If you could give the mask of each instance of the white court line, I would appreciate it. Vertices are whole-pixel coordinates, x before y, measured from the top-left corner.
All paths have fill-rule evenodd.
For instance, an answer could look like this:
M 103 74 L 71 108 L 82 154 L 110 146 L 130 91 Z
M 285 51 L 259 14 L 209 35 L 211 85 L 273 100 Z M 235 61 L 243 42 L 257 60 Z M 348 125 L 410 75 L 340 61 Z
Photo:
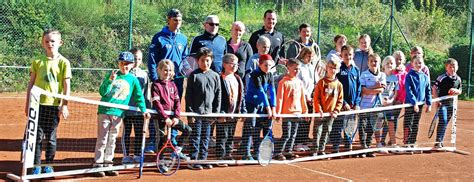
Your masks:
M 474 130 L 465 129 L 457 128 L 457 131 L 464 131 L 472 133 L 474 133 Z
M 288 163 L 287 165 L 295 167 L 306 170 L 312 172 L 328 176 L 336 178 L 342 180 L 350 182 L 353 182 L 353 180 L 338 176 L 333 175 L 328 173 L 323 173 L 325 172 L 318 171 L 311 169 L 299 166 L 294 164 L 290 164 Z

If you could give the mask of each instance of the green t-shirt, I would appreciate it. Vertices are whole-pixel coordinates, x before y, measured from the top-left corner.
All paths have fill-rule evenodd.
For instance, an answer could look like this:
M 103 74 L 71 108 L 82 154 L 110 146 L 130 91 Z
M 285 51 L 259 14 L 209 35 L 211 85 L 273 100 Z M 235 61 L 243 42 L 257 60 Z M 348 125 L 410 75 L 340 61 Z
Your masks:
M 133 96 L 135 102 L 142 112 L 146 111 L 145 99 L 142 93 L 140 84 L 137 78 L 131 74 L 123 74 L 119 71 L 115 80 L 111 81 L 109 80 L 110 72 L 102 83 L 99 90 L 100 95 L 102 96 L 101 101 L 106 102 L 125 105 L 128 105 L 131 97 Z M 112 108 L 100 105 L 98 109 L 98 114 L 103 114 L 112 115 L 120 117 L 123 117 L 124 110 L 116 108 Z
M 34 85 L 39 87 L 49 92 L 59 94 L 63 94 L 64 84 L 64 80 L 72 77 L 71 68 L 69 60 L 68 60 L 61 55 L 60 54 L 59 58 L 53 60 L 49 59 L 45 56 L 42 56 L 32 62 L 30 72 L 37 74 L 34 81 Z M 41 95 L 40 100 L 40 105 L 56 106 L 60 106 L 61 99 L 57 98 L 49 97 Z

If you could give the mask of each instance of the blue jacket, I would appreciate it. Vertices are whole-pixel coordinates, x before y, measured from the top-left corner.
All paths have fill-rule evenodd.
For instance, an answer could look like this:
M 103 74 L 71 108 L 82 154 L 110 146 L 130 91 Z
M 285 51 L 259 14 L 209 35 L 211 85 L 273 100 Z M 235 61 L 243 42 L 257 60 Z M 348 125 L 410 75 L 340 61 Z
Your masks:
M 227 44 L 225 38 L 219 35 L 220 34 L 212 35 L 206 31 L 201 35 L 197 36 L 192 40 L 190 51 L 191 54 L 196 53 L 198 52 L 200 48 L 205 47 L 206 47 L 212 50 L 213 54 L 213 61 L 211 67 L 212 70 L 218 73 L 220 73 L 221 72 L 223 68 L 222 63 L 223 56 L 227 53 L 226 48 L 227 48 Z
M 273 75 L 272 73 L 265 73 L 260 70 L 260 67 L 251 73 L 250 79 L 248 84 L 247 92 L 245 96 L 245 102 L 260 106 L 268 107 L 268 106 L 272 107 L 276 107 L 276 92 L 274 84 Z
M 339 72 L 336 76 L 338 80 L 342 83 L 343 87 L 343 91 L 344 99 L 343 103 L 348 104 L 352 107 L 361 105 L 360 104 L 361 98 L 361 90 L 360 75 L 360 71 L 358 67 L 354 66 L 354 65 L 349 68 L 347 67 L 345 63 L 341 63 L 340 71 Z
M 179 71 L 178 70 L 180 64 L 183 59 L 187 54 L 187 37 L 179 32 L 175 33 L 171 32 L 166 25 L 161 31 L 154 35 L 152 39 L 151 45 L 149 47 L 148 66 L 149 76 L 152 82 L 158 79 L 158 77 L 156 69 L 159 62 L 163 59 L 168 59 L 174 62 L 175 71 L 175 75 L 178 76 Z
M 361 72 L 368 70 L 368 52 L 363 51 L 359 49 L 358 48 L 355 52 L 354 57 L 354 62 L 357 67 L 358 67 Z
M 417 103 L 418 102 L 425 102 L 427 106 L 428 105 L 431 105 L 432 99 L 430 83 L 430 80 L 427 75 L 422 72 L 417 72 L 413 70 L 410 70 L 406 76 L 405 81 L 406 96 L 405 103 L 409 103 L 413 105 Z

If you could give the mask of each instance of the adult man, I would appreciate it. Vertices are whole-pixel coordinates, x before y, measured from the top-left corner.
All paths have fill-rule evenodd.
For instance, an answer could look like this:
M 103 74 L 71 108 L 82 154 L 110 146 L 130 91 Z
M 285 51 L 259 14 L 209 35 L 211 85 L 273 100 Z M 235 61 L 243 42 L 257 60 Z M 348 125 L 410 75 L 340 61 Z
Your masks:
M 249 40 L 249 43 L 252 47 L 254 53 L 258 52 L 257 49 L 256 43 L 259 37 L 263 35 L 269 38 L 271 43 L 270 49 L 269 53 L 275 61 L 280 59 L 278 53 L 282 44 L 284 43 L 284 38 L 282 34 L 275 29 L 275 26 L 277 22 L 277 15 L 275 11 L 271 10 L 267 10 L 264 14 L 263 21 L 264 19 L 264 25 L 262 29 L 258 30 L 252 34 Z
M 176 9 L 171 9 L 167 14 L 167 26 L 163 27 L 161 31 L 154 35 L 149 50 L 148 70 L 151 81 L 154 81 L 158 79 L 158 76 L 156 71 L 156 67 L 161 60 L 166 59 L 173 61 L 175 68 L 175 74 L 176 78 L 174 80 L 177 86 L 179 95 L 181 96 L 183 92 L 183 81 L 184 79 L 178 70 L 180 64 L 183 59 L 186 55 L 187 47 L 187 37 L 178 30 L 182 24 L 182 15 L 180 11 Z
M 210 15 L 206 17 L 206 18 L 203 24 L 205 31 L 202 35 L 196 36 L 193 40 L 191 44 L 190 53 L 193 54 L 198 52 L 202 47 L 206 47 L 212 50 L 213 54 L 213 61 L 211 67 L 212 70 L 218 73 L 222 72 L 222 59 L 226 51 L 226 41 L 224 37 L 218 34 L 219 26 L 219 19 L 217 15 Z

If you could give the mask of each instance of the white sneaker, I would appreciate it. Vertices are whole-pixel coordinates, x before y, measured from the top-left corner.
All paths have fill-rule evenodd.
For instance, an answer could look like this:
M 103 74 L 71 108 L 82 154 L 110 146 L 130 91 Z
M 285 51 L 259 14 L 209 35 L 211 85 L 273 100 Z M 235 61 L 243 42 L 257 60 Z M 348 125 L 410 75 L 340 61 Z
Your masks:
M 305 152 L 306 150 L 304 145 L 302 144 L 297 144 L 294 148 L 295 151 L 300 152 Z
M 133 158 L 133 162 L 136 163 L 140 163 L 141 161 L 141 156 L 134 156 Z
M 310 149 L 308 145 L 302 145 L 304 150 L 307 151 L 311 150 Z
M 376 146 L 376 148 L 383 148 L 384 147 L 382 143 L 378 143 Z
M 134 162 L 134 160 L 132 156 L 126 156 L 122 158 L 122 163 L 125 164 L 130 164 Z

